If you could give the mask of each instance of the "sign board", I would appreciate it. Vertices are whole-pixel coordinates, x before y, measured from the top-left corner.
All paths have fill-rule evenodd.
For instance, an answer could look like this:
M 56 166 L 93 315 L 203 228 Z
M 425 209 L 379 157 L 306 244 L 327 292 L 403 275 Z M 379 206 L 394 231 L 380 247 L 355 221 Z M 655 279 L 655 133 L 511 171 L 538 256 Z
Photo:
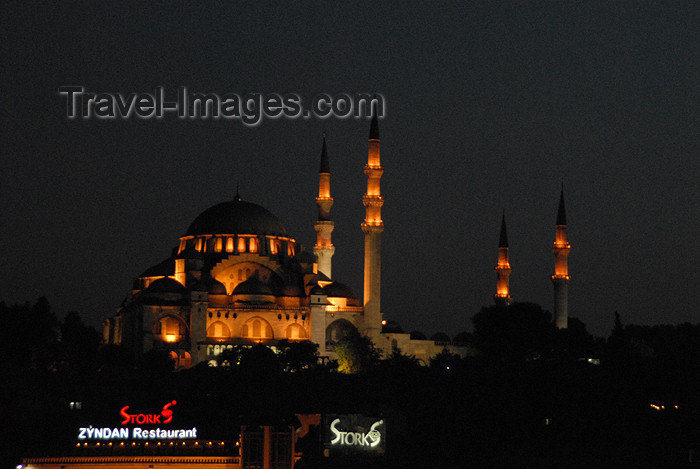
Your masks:
M 174 440 L 197 439 L 197 428 L 174 428 L 170 425 L 173 421 L 174 412 L 172 408 L 178 403 L 174 400 L 163 405 L 162 409 L 156 412 L 150 412 L 132 411 L 129 405 L 122 407 L 119 411 L 114 427 L 79 427 L 77 439 L 81 441 L 98 440 Z
M 358 414 L 326 414 L 323 421 L 323 448 L 331 454 L 383 455 L 385 451 L 386 433 L 386 427 L 384 419 L 376 417 L 370 417 Z

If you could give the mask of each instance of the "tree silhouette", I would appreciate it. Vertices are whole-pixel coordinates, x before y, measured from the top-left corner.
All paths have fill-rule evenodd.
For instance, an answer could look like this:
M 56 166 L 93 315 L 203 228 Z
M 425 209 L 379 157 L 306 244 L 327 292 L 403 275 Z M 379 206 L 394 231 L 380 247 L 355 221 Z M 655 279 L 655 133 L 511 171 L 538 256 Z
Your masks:
M 308 341 L 289 341 L 285 339 L 278 342 L 277 347 L 277 355 L 281 366 L 284 370 L 293 372 L 314 367 L 318 361 L 318 344 Z
M 550 313 L 542 309 L 540 305 L 532 303 L 515 303 L 508 306 L 499 306 L 484 307 L 472 319 L 474 326 L 474 338 L 477 349 L 486 356 L 507 361 L 518 361 L 536 358 L 550 352 L 555 344 L 556 327 L 553 325 Z

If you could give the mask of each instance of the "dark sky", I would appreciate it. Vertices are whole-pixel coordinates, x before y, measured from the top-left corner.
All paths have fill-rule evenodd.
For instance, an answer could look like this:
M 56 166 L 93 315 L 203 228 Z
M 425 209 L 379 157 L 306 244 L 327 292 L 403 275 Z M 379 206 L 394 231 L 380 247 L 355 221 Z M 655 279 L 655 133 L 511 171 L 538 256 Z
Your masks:
M 54 4 L 4 1 L 0 11 L 2 25 L 0 241 L 3 248 L 0 299 L 13 304 L 46 295 L 58 313 L 76 309 L 94 325 L 113 313 L 138 273 L 166 258 L 194 218 L 208 206 L 233 198 L 239 181 L 243 199 L 261 204 L 277 215 L 295 238 L 311 249 L 322 130 L 327 132 L 334 199 L 334 277 L 362 295 L 364 173 L 369 121 L 350 119 L 269 119 L 253 129 L 236 120 L 180 120 L 172 114 L 160 120 L 68 120 L 60 85 L 79 85 L 96 92 L 151 92 L 158 85 L 173 93 L 180 84 L 193 91 L 298 93 L 308 101 L 319 92 L 379 92 L 387 99 L 386 116 L 381 122 L 384 210 L 382 309 L 386 317 L 398 320 L 405 330 L 454 333 L 471 329 L 471 317 L 484 305 L 492 305 L 501 210 L 506 209 L 512 268 L 511 292 L 515 300 L 538 302 L 551 311 L 554 227 L 560 184 L 564 181 L 570 241 L 570 315 L 581 318 L 596 335 L 607 335 L 618 310 L 625 324 L 698 322 L 700 265 L 700 8 L 696 2 L 369 2 L 355 5 L 306 2 L 267 7 L 240 3 L 156 2 L 116 7 L 117 2 L 65 2 Z

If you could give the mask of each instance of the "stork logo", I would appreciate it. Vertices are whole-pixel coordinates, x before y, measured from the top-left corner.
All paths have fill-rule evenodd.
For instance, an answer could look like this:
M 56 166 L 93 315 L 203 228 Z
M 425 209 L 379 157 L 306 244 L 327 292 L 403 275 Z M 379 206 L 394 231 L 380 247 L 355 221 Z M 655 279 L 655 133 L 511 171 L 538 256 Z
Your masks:
M 141 425 L 146 424 L 169 424 L 173 418 L 173 412 L 170 408 L 178 403 L 174 400 L 164 405 L 160 413 L 156 414 L 132 414 L 128 413 L 129 406 L 125 406 L 120 410 L 120 414 L 124 419 L 121 423 L 121 425 L 133 424 L 137 424 Z
M 336 427 L 340 422 L 339 418 L 332 421 L 330 428 L 334 436 L 330 443 L 332 445 L 355 446 L 364 446 L 373 448 L 379 445 L 381 441 L 381 433 L 377 428 L 383 424 L 383 420 L 376 421 L 367 433 L 341 431 Z

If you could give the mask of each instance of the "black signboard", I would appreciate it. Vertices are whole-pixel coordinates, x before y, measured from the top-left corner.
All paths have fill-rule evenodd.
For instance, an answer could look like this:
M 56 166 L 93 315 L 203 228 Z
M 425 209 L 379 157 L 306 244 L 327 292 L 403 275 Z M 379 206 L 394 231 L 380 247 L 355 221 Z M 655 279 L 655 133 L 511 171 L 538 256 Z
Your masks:
M 325 414 L 323 421 L 323 447 L 326 455 L 352 454 L 363 455 L 383 455 L 386 448 L 386 421 L 380 417 L 371 417 L 358 414 Z

